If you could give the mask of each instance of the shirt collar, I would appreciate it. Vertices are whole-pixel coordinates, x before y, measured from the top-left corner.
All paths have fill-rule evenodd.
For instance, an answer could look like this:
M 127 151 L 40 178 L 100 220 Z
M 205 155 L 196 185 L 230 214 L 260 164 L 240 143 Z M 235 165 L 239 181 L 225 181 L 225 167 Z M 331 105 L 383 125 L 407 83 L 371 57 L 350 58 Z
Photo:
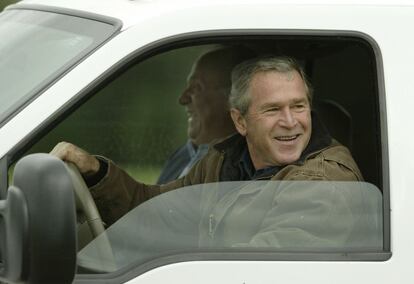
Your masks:
M 241 173 L 241 179 L 244 180 L 253 180 L 271 176 L 275 174 L 276 172 L 280 170 L 281 167 L 277 166 L 272 166 L 257 170 L 255 169 L 253 164 L 248 150 L 247 145 L 246 146 L 243 151 L 242 155 L 239 161 L 239 166 Z
M 207 145 L 209 144 L 204 144 L 198 145 L 196 148 L 195 146 L 189 139 L 186 144 L 186 148 L 191 159 L 201 154 L 203 154 L 207 152 L 209 146 Z

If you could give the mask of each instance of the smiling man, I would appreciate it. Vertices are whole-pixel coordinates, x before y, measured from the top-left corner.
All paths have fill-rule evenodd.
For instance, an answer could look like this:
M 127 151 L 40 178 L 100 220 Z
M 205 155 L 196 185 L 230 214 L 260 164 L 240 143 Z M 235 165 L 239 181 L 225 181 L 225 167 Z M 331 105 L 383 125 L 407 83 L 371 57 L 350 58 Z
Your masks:
M 238 133 L 212 144 L 206 156 L 196 163 L 186 176 L 164 185 L 146 185 L 135 180 L 109 160 L 95 157 L 68 143 L 59 143 L 51 153 L 64 160 L 75 163 L 91 187 L 91 192 L 104 219 L 109 225 L 134 207 L 155 196 L 168 191 L 196 184 L 226 181 L 255 180 L 302 180 L 337 181 L 363 181 L 362 176 L 348 149 L 334 140 L 311 110 L 312 90 L 301 67 L 292 58 L 278 57 L 267 57 L 253 59 L 237 65 L 232 73 L 232 87 L 229 100 L 231 116 Z M 326 203 L 317 203 L 329 212 L 330 208 Z M 230 200 L 236 202 L 236 196 Z M 231 210 L 230 207 L 221 210 Z M 238 195 L 237 191 L 231 193 Z M 324 196 L 318 196 L 321 200 Z
M 299 73 L 295 71 L 290 71 L 286 73 L 282 73 L 277 71 L 271 71 L 267 72 L 257 72 L 251 79 L 249 91 L 250 95 L 250 106 L 246 112 L 242 114 L 240 110 L 236 108 L 232 108 L 232 116 L 235 124 L 240 134 L 246 137 L 249 153 L 255 169 L 260 169 L 273 166 L 282 166 L 297 161 L 308 144 L 311 136 L 311 117 L 310 102 L 307 95 L 308 91 Z
M 245 47 L 237 46 L 220 47 L 209 50 L 201 55 L 193 65 L 187 80 L 187 84 L 179 98 L 179 104 L 184 107 L 188 117 L 187 126 L 187 133 L 188 139 L 187 143 L 177 149 L 167 160 L 158 179 L 157 184 L 163 184 L 171 181 L 186 175 L 195 163 L 203 157 L 208 152 L 208 144 L 216 139 L 225 137 L 235 132 L 235 128 L 229 113 L 228 97 L 231 89 L 231 70 L 239 63 L 253 57 L 253 52 Z
M 239 133 L 213 146 L 222 156 L 222 162 L 219 181 L 264 179 L 281 180 L 363 180 L 362 176 L 348 149 L 333 139 L 318 119 L 316 114 L 311 111 L 312 97 L 312 88 L 309 83 L 304 72 L 297 62 L 291 58 L 281 57 L 262 57 L 247 61 L 237 66 L 232 74 L 232 89 L 230 97 L 231 115 L 236 128 Z
M 258 173 L 273 172 L 286 165 L 295 163 L 300 160 L 311 139 L 312 129 L 311 106 L 312 91 L 301 68 L 290 58 L 264 58 L 260 60 L 249 61 L 241 65 L 233 73 L 233 86 L 231 98 L 232 107 L 231 112 L 232 118 L 239 133 L 246 138 L 247 146 L 243 153 L 242 166 L 251 178 L 256 178 Z M 328 146 L 332 143 L 328 133 L 322 133 L 318 139 L 323 141 Z

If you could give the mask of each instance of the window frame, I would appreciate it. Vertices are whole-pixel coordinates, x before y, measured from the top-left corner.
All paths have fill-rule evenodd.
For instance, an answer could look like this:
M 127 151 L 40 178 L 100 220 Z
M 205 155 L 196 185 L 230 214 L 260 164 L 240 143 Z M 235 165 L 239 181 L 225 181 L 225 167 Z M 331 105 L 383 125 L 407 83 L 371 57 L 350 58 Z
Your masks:
M 242 29 L 238 30 L 220 30 L 185 33 L 176 35 L 162 39 L 137 49 L 109 69 L 100 77 L 95 80 L 78 94 L 76 94 L 76 100 L 69 101 L 61 111 L 43 123 L 36 132 L 27 137 L 18 144 L 4 157 L 0 161 L 3 169 L 11 164 L 41 136 L 56 125 L 83 103 L 131 66 L 161 52 L 175 48 L 217 42 L 223 39 L 239 39 L 243 37 L 247 38 L 256 36 L 269 37 L 285 36 L 300 37 L 318 36 L 331 37 L 353 37 L 363 40 L 370 45 L 375 57 L 377 82 L 379 127 L 380 131 L 381 165 L 381 181 L 383 197 L 383 237 L 384 243 L 382 252 L 358 252 L 352 253 L 334 252 L 330 253 L 322 252 L 297 253 L 293 252 L 282 253 L 261 251 L 253 252 L 236 251 L 232 250 L 185 252 L 160 258 L 138 266 L 130 266 L 115 272 L 101 275 L 88 274 L 75 276 L 75 283 L 91 282 L 96 284 L 104 279 L 114 283 L 124 282 L 155 268 L 175 263 L 191 261 L 221 261 L 225 260 L 238 261 L 365 261 L 386 261 L 391 258 L 390 213 L 390 190 L 388 144 L 385 90 L 383 65 L 381 51 L 375 40 L 367 34 L 357 31 L 333 30 L 297 30 L 275 29 L 269 30 Z

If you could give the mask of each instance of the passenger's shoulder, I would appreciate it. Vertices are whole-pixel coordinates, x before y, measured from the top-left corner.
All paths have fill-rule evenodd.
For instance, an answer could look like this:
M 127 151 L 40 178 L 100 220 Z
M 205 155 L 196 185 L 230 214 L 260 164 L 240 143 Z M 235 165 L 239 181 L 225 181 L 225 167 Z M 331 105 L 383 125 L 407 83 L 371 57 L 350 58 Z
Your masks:
M 330 160 L 335 161 L 339 163 L 347 165 L 348 164 L 356 164 L 349 149 L 345 146 L 334 140 L 333 140 L 332 144 L 328 147 L 325 149 L 321 151 L 321 154 L 325 160 Z
M 321 157 L 325 163 L 325 168 L 326 172 L 335 171 L 339 173 L 344 173 L 348 172 L 356 176 L 358 180 L 363 180 L 362 175 L 357 164 L 348 148 L 334 140 L 330 147 L 327 148 L 320 153 Z

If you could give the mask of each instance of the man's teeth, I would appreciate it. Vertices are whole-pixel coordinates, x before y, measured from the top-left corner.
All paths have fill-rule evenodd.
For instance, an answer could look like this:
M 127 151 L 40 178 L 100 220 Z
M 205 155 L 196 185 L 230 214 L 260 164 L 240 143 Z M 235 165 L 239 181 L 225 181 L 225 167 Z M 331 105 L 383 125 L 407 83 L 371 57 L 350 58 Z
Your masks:
M 282 141 L 290 141 L 295 139 L 300 135 L 295 135 L 291 136 L 280 136 L 276 137 L 277 140 Z

